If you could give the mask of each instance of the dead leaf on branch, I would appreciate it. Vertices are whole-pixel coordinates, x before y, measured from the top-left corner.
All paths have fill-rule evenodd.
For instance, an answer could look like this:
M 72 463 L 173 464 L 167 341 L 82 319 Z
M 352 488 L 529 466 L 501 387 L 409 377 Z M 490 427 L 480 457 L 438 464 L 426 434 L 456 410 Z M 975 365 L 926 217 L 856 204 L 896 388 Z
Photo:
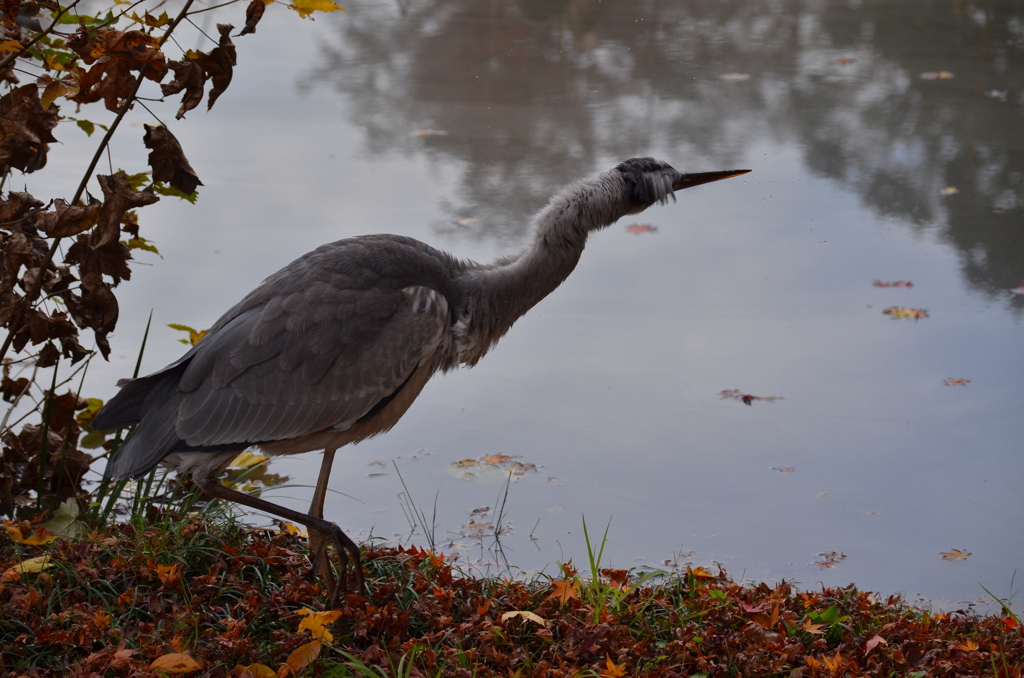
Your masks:
M 78 94 L 80 88 L 77 82 L 70 76 L 66 76 L 60 79 L 55 79 L 48 75 L 43 75 L 37 79 L 37 84 L 43 88 L 43 92 L 40 98 L 40 106 L 45 110 L 49 108 L 57 98 L 63 96 L 69 98 L 73 97 Z
M 203 97 L 206 75 L 201 66 L 195 61 L 187 58 L 182 62 L 174 61 L 169 62 L 168 66 L 174 73 L 175 77 L 171 82 L 161 85 L 161 91 L 164 96 L 169 96 L 185 90 L 185 94 L 180 107 L 175 117 L 179 119 L 183 118 L 186 112 L 198 106 Z
M 262 0 L 252 0 L 246 10 L 246 20 L 245 25 L 238 36 L 242 36 L 254 33 L 257 25 L 264 13 L 267 3 Z
M 44 110 L 39 99 L 38 88 L 35 84 L 30 84 L 12 90 L 0 98 L 0 175 L 4 175 L 12 168 L 16 168 L 28 174 L 45 166 L 49 144 L 57 141 L 50 131 L 58 125 L 59 117 L 55 108 Z
M 83 27 L 67 41 L 67 47 L 83 58 L 84 64 L 92 66 L 88 71 L 75 67 L 70 69 L 78 84 L 81 91 L 70 99 L 80 103 L 90 103 L 103 99 L 108 110 L 116 112 L 135 89 L 136 76 L 133 71 L 141 73 L 148 79 L 158 82 L 167 74 L 167 64 L 165 56 L 158 48 L 158 39 L 140 30 L 122 32 L 107 28 L 89 30 Z
M 38 212 L 35 216 L 35 227 L 50 237 L 65 237 L 77 235 L 91 228 L 97 224 L 100 216 L 101 204 L 98 200 L 93 199 L 88 206 L 70 206 L 62 199 L 57 198 L 54 202 L 53 211 Z
M 152 177 L 154 181 L 165 183 L 187 195 L 193 194 L 198 186 L 203 185 L 190 165 L 184 154 L 180 144 L 167 127 L 145 125 L 144 145 L 152 151 L 147 158 L 153 170 Z
M 8 192 L 8 200 L 0 200 L 0 223 L 10 223 L 24 218 L 30 211 L 42 207 L 44 203 L 36 199 L 27 192 L 12 192 Z

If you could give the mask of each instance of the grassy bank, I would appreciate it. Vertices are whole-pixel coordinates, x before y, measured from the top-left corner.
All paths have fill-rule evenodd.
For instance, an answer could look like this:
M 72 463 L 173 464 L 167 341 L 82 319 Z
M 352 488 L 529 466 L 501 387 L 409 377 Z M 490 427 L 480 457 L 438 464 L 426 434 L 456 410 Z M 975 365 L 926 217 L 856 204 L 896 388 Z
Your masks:
M 700 567 L 670 581 L 639 583 L 625 571 L 605 570 L 595 579 L 566 564 L 558 577 L 525 582 L 466 576 L 439 556 L 426 551 L 366 545 L 364 558 L 373 601 L 364 605 L 352 594 L 342 612 L 324 612 L 326 597 L 318 580 L 310 580 L 306 540 L 295 533 L 258 531 L 223 519 L 215 523 L 152 512 L 147 521 L 113 526 L 75 539 L 57 538 L 24 521 L 6 524 L 8 537 L 0 537 L 0 674 L 7 676 L 140 676 L 178 673 L 189 676 L 556 676 L 598 675 L 603 676 L 1020 676 L 1024 653 L 1021 629 L 1014 616 L 982 616 L 966 613 L 934 614 L 850 587 L 800 591 L 787 584 L 742 586 Z

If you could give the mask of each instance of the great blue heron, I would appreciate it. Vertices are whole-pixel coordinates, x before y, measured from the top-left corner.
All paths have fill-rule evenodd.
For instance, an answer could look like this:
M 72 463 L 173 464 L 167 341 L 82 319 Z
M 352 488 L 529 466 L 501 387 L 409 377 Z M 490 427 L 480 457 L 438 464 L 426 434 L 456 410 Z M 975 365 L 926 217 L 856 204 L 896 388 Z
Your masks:
M 522 251 L 487 264 L 464 261 L 408 237 L 372 234 L 328 243 L 304 255 L 270 277 L 217 320 L 205 336 L 180 359 L 150 376 L 118 382 L 123 389 L 95 415 L 94 428 L 106 430 L 138 425 L 109 461 L 105 475 L 118 479 L 143 476 L 162 461 L 191 477 L 208 496 L 235 502 L 306 526 L 310 530 L 315 570 L 319 562 L 334 607 L 346 586 L 345 573 L 351 557 L 359 592 L 365 589 L 358 546 L 334 523 L 323 520 L 323 505 L 336 449 L 389 430 L 407 410 L 434 373 L 476 363 L 518 319 L 565 280 L 579 261 L 589 233 L 674 196 L 674 191 L 747 173 L 743 170 L 684 174 L 653 158 L 637 158 L 560 191 L 534 219 L 534 237 Z M 323 462 L 309 512 L 305 514 L 223 486 L 216 478 L 243 447 L 257 446 L 269 456 L 324 450 Z M 335 585 L 325 555 L 327 540 L 335 546 L 340 563 L 341 585 Z

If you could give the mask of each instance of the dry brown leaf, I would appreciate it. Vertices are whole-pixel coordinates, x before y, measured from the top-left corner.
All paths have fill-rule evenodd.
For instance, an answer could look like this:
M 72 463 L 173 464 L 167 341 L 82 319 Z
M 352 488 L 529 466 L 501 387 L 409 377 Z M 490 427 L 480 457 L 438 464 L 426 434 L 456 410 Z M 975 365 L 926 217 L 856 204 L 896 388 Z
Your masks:
M 166 183 L 186 195 L 191 195 L 202 183 L 189 163 L 178 141 L 166 126 L 153 126 L 145 125 L 144 145 L 151 150 L 148 161 L 153 171 L 152 176 L 154 181 Z

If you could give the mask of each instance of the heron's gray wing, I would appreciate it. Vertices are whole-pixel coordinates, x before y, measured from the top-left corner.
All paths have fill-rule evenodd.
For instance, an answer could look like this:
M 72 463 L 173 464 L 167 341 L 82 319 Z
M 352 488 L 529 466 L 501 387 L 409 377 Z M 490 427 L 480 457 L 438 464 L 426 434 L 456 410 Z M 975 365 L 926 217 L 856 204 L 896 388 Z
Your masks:
M 192 448 L 284 440 L 327 429 L 344 430 L 403 385 L 415 368 L 434 354 L 446 337 L 450 323 L 448 304 L 440 292 L 418 285 L 394 290 L 375 288 L 364 290 L 344 289 L 324 279 L 310 282 L 300 290 L 273 296 L 264 304 L 239 313 L 211 336 L 204 337 L 178 384 L 177 436 Z

